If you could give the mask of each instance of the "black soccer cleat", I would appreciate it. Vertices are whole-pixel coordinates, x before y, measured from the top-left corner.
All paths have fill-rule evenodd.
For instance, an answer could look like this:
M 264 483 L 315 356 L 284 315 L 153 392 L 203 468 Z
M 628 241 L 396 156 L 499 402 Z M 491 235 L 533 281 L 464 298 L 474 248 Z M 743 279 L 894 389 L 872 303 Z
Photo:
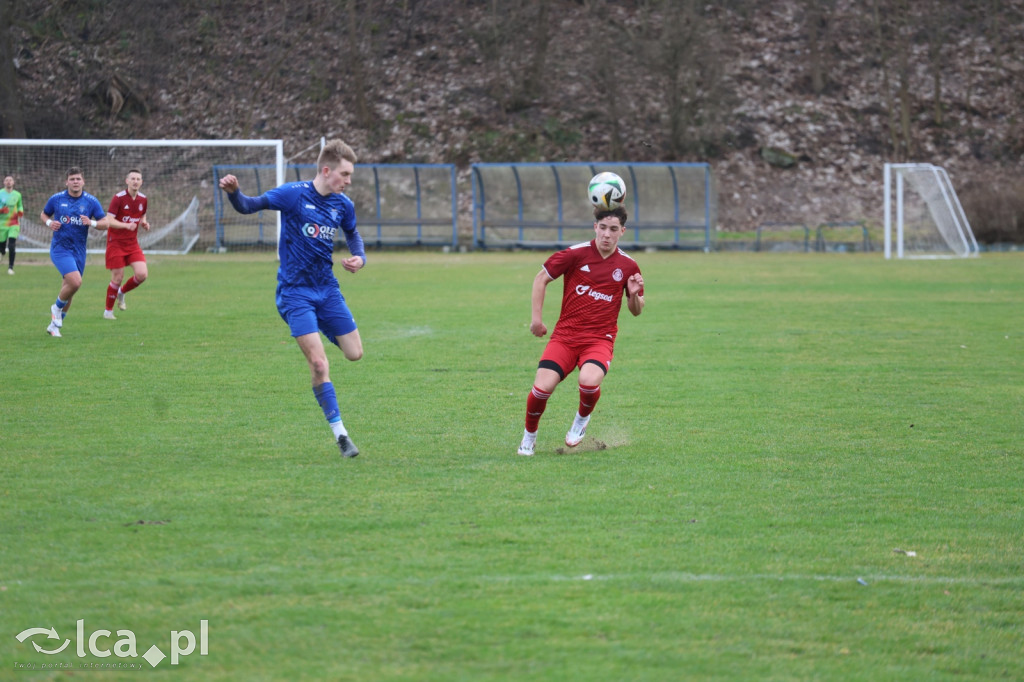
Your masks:
M 353 458 L 359 455 L 359 450 L 347 435 L 339 435 L 337 442 L 342 456 L 348 458 Z

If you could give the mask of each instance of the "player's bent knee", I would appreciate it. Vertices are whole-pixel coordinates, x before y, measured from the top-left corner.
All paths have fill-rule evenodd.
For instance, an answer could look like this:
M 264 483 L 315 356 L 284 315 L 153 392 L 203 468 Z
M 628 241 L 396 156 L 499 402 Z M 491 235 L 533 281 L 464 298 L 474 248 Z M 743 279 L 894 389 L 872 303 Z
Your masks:
M 336 343 L 348 361 L 357 361 L 363 357 L 363 347 L 357 329 L 336 339 Z
M 309 360 L 309 366 L 313 380 L 322 379 L 329 376 L 329 363 L 325 357 L 321 358 L 317 358 Z

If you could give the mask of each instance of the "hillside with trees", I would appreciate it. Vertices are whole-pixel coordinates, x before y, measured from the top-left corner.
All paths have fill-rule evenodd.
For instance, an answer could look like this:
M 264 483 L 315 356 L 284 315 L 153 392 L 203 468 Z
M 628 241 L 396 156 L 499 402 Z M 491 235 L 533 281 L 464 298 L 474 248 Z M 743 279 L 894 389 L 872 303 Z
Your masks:
M 322 135 L 343 137 L 366 162 L 452 162 L 463 172 L 475 161 L 707 161 L 717 179 L 720 230 L 745 230 L 768 221 L 881 220 L 881 166 L 887 161 L 925 161 L 943 165 L 952 176 L 980 240 L 1024 241 L 1024 0 L 725 0 L 709 3 L 678 0 L 319 0 L 291 3 L 106 0 L 102 2 L 0 0 L 4 36 L 0 72 L 0 124 L 6 138 L 283 138 L 287 155 L 305 162 Z

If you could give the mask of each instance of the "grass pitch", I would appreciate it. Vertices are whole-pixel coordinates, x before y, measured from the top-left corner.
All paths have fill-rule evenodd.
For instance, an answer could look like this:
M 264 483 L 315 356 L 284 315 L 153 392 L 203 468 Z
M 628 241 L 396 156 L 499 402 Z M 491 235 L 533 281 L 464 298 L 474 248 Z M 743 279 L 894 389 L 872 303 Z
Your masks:
M 101 679 L 153 675 L 168 679 L 501 680 L 983 680 L 1024 678 L 1024 511 L 1024 261 L 1014 253 L 953 261 L 886 262 L 879 256 L 639 253 L 649 303 L 641 318 L 622 313 L 615 360 L 584 444 L 566 453 L 562 441 L 576 405 L 575 375 L 550 400 L 533 458 L 517 457 L 525 403 L 543 343 L 528 332 L 530 283 L 547 253 L 370 253 L 366 270 L 338 275 L 360 327 L 367 355 L 357 364 L 329 354 L 343 416 L 362 455 L 342 461 L 309 387 L 308 370 L 272 302 L 276 265 L 271 255 L 152 257 L 150 276 L 113 323 L 101 318 L 106 279 L 101 260 L 92 259 L 60 340 L 43 333 L 60 280 L 44 255 L 20 255 L 17 276 L 1 278 L 0 679 Z M 187 648 L 187 631 L 198 639 L 193 653 L 152 666 L 141 655 Z M 553 326 L 561 282 L 548 288 L 545 320 Z M 30 628 L 52 628 L 58 636 L 17 635 Z M 201 621 L 207 624 L 207 653 L 200 654 Z

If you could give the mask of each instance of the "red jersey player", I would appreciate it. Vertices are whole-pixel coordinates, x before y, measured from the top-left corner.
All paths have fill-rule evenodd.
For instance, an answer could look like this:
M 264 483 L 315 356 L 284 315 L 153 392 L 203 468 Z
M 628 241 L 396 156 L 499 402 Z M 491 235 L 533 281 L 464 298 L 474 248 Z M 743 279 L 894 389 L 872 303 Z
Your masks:
M 149 231 L 150 227 L 147 217 L 148 202 L 146 196 L 139 191 L 142 184 L 142 171 L 131 169 L 125 179 L 126 189 L 119 192 L 111 199 L 107 215 L 117 222 L 111 224 L 108 233 L 106 252 L 106 268 L 111 271 L 111 280 L 107 290 L 104 319 L 116 319 L 113 313 L 115 300 L 120 310 L 126 310 L 125 294 L 142 284 L 147 279 L 148 273 L 144 254 L 138 242 L 137 231 L 140 227 Z M 132 266 L 133 275 L 127 282 L 123 281 L 126 266 Z M 115 226 L 119 223 L 126 227 L 120 229 Z
M 562 304 L 559 319 L 541 357 L 533 386 L 527 400 L 525 431 L 517 454 L 533 456 L 539 421 L 556 386 L 575 369 L 579 368 L 579 409 L 565 440 L 567 446 L 574 447 L 582 441 L 593 410 L 600 396 L 600 386 L 609 369 L 618 328 L 617 321 L 624 296 L 630 313 L 639 316 L 644 308 L 644 287 L 639 265 L 617 246 L 626 228 L 627 213 L 622 207 L 612 210 L 595 210 L 595 239 L 558 252 L 549 257 L 535 278 L 532 289 L 532 315 L 530 330 L 535 336 L 544 337 L 548 331 L 541 318 L 546 286 L 560 276 L 564 277 Z

